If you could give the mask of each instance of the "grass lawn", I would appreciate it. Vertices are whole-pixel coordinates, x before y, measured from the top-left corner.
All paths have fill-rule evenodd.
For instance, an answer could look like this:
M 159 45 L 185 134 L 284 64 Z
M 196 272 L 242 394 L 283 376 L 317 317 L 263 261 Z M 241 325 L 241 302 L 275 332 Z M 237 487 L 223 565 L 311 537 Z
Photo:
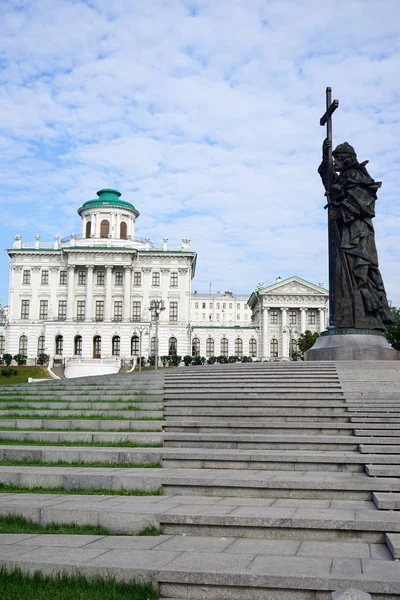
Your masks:
M 12 375 L 8 377 L 1 375 L 2 368 L 9 368 L 2 364 L 0 367 L 0 385 L 10 385 L 18 383 L 27 383 L 29 377 L 37 379 L 50 379 L 50 376 L 48 372 L 46 367 L 36 366 L 9 366 L 15 371 L 17 371 L 17 375 Z
M 11 572 L 1 569 L 0 574 L 0 580 L 1 600 L 122 600 L 155 600 L 159 597 L 156 590 L 150 583 L 119 582 L 111 578 L 103 578 L 89 579 L 81 575 L 70 575 L 65 574 L 49 576 L 38 572 L 27 574 L 18 569 Z

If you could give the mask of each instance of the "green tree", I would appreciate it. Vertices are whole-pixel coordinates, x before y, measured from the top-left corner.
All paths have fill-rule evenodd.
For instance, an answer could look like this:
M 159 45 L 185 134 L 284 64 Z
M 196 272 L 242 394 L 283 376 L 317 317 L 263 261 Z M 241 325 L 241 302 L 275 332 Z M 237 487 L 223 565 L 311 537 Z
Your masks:
M 387 326 L 384 332 L 384 334 L 387 340 L 391 345 L 395 349 L 400 351 L 400 309 L 394 306 L 390 306 L 391 310 L 393 314 L 395 321 L 392 325 Z
M 304 358 L 304 353 L 312 347 L 316 341 L 319 336 L 319 332 L 311 332 L 310 330 L 306 330 L 303 334 L 300 335 L 297 341 L 298 351 L 295 356 L 292 357 L 296 360 L 298 359 L 303 360 Z

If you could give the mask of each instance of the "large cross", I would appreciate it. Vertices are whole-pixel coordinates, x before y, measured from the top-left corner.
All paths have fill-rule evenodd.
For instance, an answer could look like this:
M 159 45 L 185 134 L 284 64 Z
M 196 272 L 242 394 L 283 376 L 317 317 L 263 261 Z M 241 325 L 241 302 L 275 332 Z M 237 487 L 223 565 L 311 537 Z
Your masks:
M 332 182 L 333 170 L 332 147 L 332 116 L 333 112 L 337 109 L 339 105 L 339 101 L 335 99 L 332 103 L 332 90 L 329 86 L 326 89 L 326 111 L 320 120 L 320 125 L 323 126 L 326 124 L 326 136 L 330 144 L 328 151 L 328 170 L 327 174 L 328 178 L 327 193 L 327 199 L 329 204 L 330 199 L 330 195 Z

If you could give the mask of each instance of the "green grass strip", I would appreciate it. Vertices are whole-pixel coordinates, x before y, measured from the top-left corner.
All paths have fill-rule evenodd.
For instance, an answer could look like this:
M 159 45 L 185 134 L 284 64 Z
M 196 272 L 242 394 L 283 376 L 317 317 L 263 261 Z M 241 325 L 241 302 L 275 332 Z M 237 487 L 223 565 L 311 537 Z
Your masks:
M 114 420 L 129 421 L 133 420 L 138 421 L 163 421 L 163 418 L 147 417 L 130 417 L 110 416 L 105 413 L 100 413 L 88 416 L 75 414 L 62 416 L 28 414 L 6 413 L 0 415 L 0 419 L 14 419 L 23 420 L 27 419 L 42 420 Z
M 134 489 L 130 490 L 121 488 L 119 489 L 100 489 L 88 488 L 84 489 L 74 488 L 68 489 L 61 487 L 29 487 L 10 484 L 0 483 L 0 493 L 8 493 L 15 494 L 19 493 L 24 494 L 29 493 L 36 494 L 89 495 L 116 496 L 160 496 L 164 494 L 161 489 L 151 491 Z
M 0 534 L 53 534 L 96 535 L 103 536 L 116 535 L 115 531 L 112 531 L 102 526 L 86 524 L 82 525 L 75 523 L 51 523 L 44 525 L 21 516 L 12 514 L 13 515 L 0 515 Z M 144 528 L 135 535 L 140 536 L 158 536 L 163 534 L 157 526 L 152 525 Z M 118 535 L 128 536 L 132 534 L 118 532 Z
M 15 427 L 0 427 L 0 431 L 35 431 L 62 432 L 79 431 L 89 433 L 100 433 L 97 431 L 90 430 L 83 428 L 76 427 L 70 428 L 46 428 L 42 427 L 34 428 L 25 428 L 23 429 Z M 137 429 L 124 428 L 120 429 L 113 429 L 108 432 L 111 433 L 128 432 L 133 433 L 145 433 L 149 432 L 154 433 L 160 433 L 162 429 Z
M 102 468 L 162 468 L 161 464 L 156 462 L 152 463 L 123 463 L 99 461 L 88 462 L 82 461 L 75 461 L 69 462 L 60 460 L 52 462 L 24 459 L 20 460 L 16 459 L 7 459 L 0 461 L 0 466 L 18 466 L 23 467 L 27 466 L 42 467 L 57 467 Z
M 61 441 L 57 442 L 41 440 L 31 440 L 19 439 L 21 440 L 6 438 L 0 438 L 0 445 L 33 446 L 43 446 L 80 447 L 95 447 L 136 448 L 158 448 L 163 447 L 163 443 L 143 443 L 130 441 L 110 442 L 99 442 L 69 441 L 65 442 Z
M 0 569 L 0 578 L 1 600 L 8 600 L 62 600 L 157 600 L 159 594 L 151 583 L 138 583 L 133 580 L 127 582 L 117 581 L 114 577 L 103 578 L 99 577 L 90 578 L 77 574 L 60 574 L 46 575 L 38 571 L 28 574 L 19 569 L 11 571 Z

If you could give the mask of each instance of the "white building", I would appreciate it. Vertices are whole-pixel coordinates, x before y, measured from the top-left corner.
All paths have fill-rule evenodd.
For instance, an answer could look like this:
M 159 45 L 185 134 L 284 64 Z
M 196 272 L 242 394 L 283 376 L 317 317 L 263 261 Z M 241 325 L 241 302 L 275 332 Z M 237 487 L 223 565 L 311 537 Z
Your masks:
M 221 294 L 218 290 L 215 295 L 207 294 L 200 294 L 195 291 L 192 296 L 191 307 L 192 355 L 197 355 L 209 357 L 222 355 L 229 356 L 247 356 L 258 357 L 259 337 L 259 327 L 252 322 L 252 312 L 248 304 L 249 294 L 234 294 L 228 290 Z
M 143 338 L 143 355 L 154 354 L 155 338 L 149 310 L 150 299 L 164 299 L 166 308 L 160 315 L 159 342 L 159 354 L 177 353 L 185 355 L 191 342 L 189 332 L 191 283 L 195 271 L 196 253 L 190 250 L 190 241 L 183 238 L 181 248 L 170 248 L 166 238 L 162 248 L 154 248 L 149 238 L 142 239 L 135 237 L 135 222 L 139 213 L 133 205 L 120 199 L 121 194 L 117 190 L 103 189 L 97 193 L 98 197 L 83 204 L 78 213 L 81 217 L 81 233 L 61 240 L 56 235 L 53 243 L 43 243 L 38 235 L 32 244 L 24 243 L 19 236 L 15 236 L 13 248 L 7 251 L 11 260 L 8 321 L 6 346 L 9 354 L 26 354 L 31 362 L 42 352 L 50 355 L 52 361 L 61 362 L 72 368 L 92 358 L 92 370 L 101 371 L 119 368 L 121 358 L 128 359 L 139 354 L 139 341 Z
M 326 316 L 329 293 L 322 285 L 316 285 L 300 278 L 293 276 L 284 280 L 278 277 L 274 285 L 266 286 L 260 284 L 250 297 L 248 302 L 253 314 L 253 323 L 258 326 L 260 343 L 259 356 L 264 360 L 288 360 L 292 351 L 297 349 L 297 337 L 307 330 L 320 333 L 326 329 Z
M 293 277 L 266 287 L 260 284 L 251 296 L 229 292 L 210 294 L 191 293 L 191 281 L 195 273 L 196 253 L 190 250 L 190 240 L 184 238 L 180 247 L 170 247 L 166 238 L 161 248 L 155 248 L 149 238 L 142 239 L 135 236 L 135 223 L 139 213 L 133 205 L 121 199 L 118 190 L 104 189 L 97 193 L 98 198 L 85 202 L 78 212 L 81 218 L 81 233 L 45 244 L 37 235 L 34 243 L 25 243 L 17 234 L 12 249 L 6 250 L 11 260 L 10 273 L 9 306 L 0 310 L 0 354 L 25 354 L 32 365 L 40 353 L 50 354 L 51 364 L 65 364 L 68 375 L 86 372 L 94 373 L 118 371 L 122 362 L 131 363 L 140 354 L 147 356 L 155 353 L 155 324 L 149 309 L 151 299 L 165 300 L 165 310 L 161 312 L 158 332 L 160 356 L 170 354 L 212 356 L 246 356 L 266 360 L 287 360 L 289 356 L 289 339 L 294 340 L 307 329 L 318 331 L 325 329 L 325 315 L 328 292 L 321 286 Z

